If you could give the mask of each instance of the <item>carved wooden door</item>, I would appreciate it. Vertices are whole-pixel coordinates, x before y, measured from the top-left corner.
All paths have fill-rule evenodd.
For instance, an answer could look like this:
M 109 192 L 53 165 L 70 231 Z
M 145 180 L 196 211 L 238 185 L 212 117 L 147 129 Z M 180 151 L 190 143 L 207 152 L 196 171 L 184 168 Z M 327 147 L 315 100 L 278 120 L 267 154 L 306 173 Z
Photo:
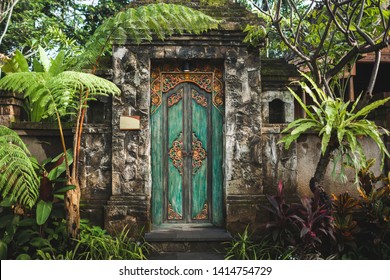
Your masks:
M 164 155 L 165 182 L 165 209 L 167 209 L 167 215 L 166 220 L 170 222 L 182 222 L 209 221 L 211 189 L 211 153 L 209 153 L 211 146 L 211 118 L 211 108 L 210 95 L 200 89 L 197 85 L 186 83 L 180 85 L 164 95 L 165 107 L 166 131 L 165 136 L 163 141 L 166 151 Z
M 161 105 L 156 114 L 152 116 L 152 178 L 153 182 L 152 197 L 152 211 L 154 224 L 167 223 L 211 223 L 217 225 L 222 224 L 222 117 L 213 104 L 213 95 L 194 83 L 183 81 L 161 95 Z

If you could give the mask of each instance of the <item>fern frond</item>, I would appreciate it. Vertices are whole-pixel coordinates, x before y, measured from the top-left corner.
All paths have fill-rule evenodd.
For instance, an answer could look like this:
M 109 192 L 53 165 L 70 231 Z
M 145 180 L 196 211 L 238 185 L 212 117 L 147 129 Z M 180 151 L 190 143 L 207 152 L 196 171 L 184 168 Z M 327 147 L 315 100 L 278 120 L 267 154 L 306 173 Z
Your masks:
M 39 193 L 39 179 L 35 172 L 34 167 L 29 157 L 29 151 L 18 135 L 10 129 L 4 126 L 0 126 L 0 188 L 1 196 L 5 197 L 9 195 L 23 205 L 31 208 L 37 201 Z
M 119 13 L 113 17 L 108 19 L 100 26 L 97 29 L 86 45 L 86 51 L 74 60 L 70 66 L 74 69 L 78 69 L 95 64 L 97 58 L 109 49 L 113 40 L 122 43 L 128 40 L 138 44 L 145 41 L 151 41 L 154 35 L 161 40 L 173 34 L 181 34 L 185 32 L 199 34 L 210 29 L 214 29 L 218 27 L 218 21 L 210 17 L 199 11 L 184 6 L 173 4 L 158 3 L 128 9 Z

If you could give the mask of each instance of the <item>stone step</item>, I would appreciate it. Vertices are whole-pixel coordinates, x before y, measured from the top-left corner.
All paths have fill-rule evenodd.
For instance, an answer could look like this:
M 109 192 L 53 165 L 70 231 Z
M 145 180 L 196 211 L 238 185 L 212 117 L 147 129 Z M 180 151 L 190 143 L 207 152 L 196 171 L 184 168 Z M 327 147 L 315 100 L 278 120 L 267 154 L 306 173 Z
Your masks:
M 153 249 L 149 258 L 152 259 L 223 259 L 227 243 L 232 240 L 232 236 L 225 229 L 212 227 L 179 225 L 174 226 L 155 228 L 149 233 L 145 234 L 145 240 L 151 245 Z

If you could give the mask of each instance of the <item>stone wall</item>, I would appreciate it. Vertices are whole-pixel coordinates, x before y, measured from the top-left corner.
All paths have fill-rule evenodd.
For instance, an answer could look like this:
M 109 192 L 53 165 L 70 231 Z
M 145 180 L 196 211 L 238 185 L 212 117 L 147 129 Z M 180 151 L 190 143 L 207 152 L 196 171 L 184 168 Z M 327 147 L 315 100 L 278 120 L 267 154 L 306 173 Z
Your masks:
M 21 114 L 23 105 L 23 97 L 18 94 L 6 92 L 0 92 L 0 125 L 3 125 L 9 127 L 11 123 L 15 122 L 20 121 Z
M 309 188 L 309 182 L 315 171 L 320 155 L 321 146 L 320 139 L 314 134 L 306 134 L 299 138 L 296 145 L 297 161 L 297 179 L 296 177 L 297 192 L 300 197 L 312 195 Z M 334 170 L 334 164 L 331 160 L 327 169 L 324 180 L 323 186 L 326 192 L 329 193 L 339 194 L 346 191 L 353 195 L 357 196 L 359 195 L 355 184 L 355 174 L 353 169 L 347 167 L 345 168 L 346 180 L 342 180 L 340 177 L 340 164 L 337 164 Z M 377 176 L 381 173 L 380 168 L 381 163 L 379 149 L 373 140 L 366 138 L 360 140 L 367 159 L 377 159 L 371 170 Z

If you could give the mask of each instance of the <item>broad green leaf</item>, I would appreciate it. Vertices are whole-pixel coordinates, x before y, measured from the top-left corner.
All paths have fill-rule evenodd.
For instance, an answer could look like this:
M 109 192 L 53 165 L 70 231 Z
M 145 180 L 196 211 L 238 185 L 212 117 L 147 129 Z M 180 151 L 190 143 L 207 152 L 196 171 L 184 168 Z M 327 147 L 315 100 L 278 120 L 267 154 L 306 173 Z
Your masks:
M 50 71 L 50 67 L 51 65 L 50 60 L 45 51 L 40 45 L 38 49 L 39 51 L 40 61 L 43 67 L 45 72 L 49 72 Z
M 322 137 L 321 146 L 321 152 L 324 156 L 326 150 L 328 147 L 329 142 L 330 140 L 331 134 L 325 133 L 324 133 Z
M 54 194 L 53 196 L 58 199 L 60 200 L 64 200 L 64 196 L 65 198 L 64 194 Z
M 15 55 L 0 69 L 7 74 L 11 73 L 22 72 L 28 72 L 29 70 L 28 64 L 27 61 L 23 55 L 19 50 L 15 50 Z
M 282 138 L 278 143 L 278 144 L 281 143 L 285 143 L 285 149 L 289 149 L 290 146 L 292 142 L 296 140 L 300 135 L 301 134 L 296 134 L 292 135 L 288 135 Z
M 65 51 L 60 51 L 56 57 L 55 59 L 51 60 L 51 64 L 50 66 L 49 73 L 54 76 L 64 71 L 64 64 L 63 64 L 65 56 Z
M 33 71 L 36 72 L 44 72 L 44 69 L 41 63 L 35 58 L 33 60 Z
M 361 117 L 366 117 L 370 112 L 383 105 L 390 101 L 390 97 L 387 98 L 383 99 L 382 99 L 369 104 L 363 108 L 355 114 L 351 116 L 348 120 L 348 121 L 355 120 Z
M 19 254 L 16 259 L 17 260 L 31 260 L 31 258 L 28 254 L 22 253 L 24 254 Z
M 41 237 L 36 237 L 34 238 L 30 241 L 30 243 L 31 245 L 37 248 L 40 248 L 51 247 L 51 246 L 50 242 L 46 239 Z
M 307 106 L 306 105 L 296 93 L 289 87 L 288 88 L 288 89 L 290 92 L 298 102 L 302 108 L 311 119 L 315 120 L 315 119 L 312 113 L 309 111 Z
M 73 190 L 77 187 L 73 185 L 69 185 L 55 190 L 54 191 L 55 194 L 59 194 L 67 192 L 69 190 Z
M 8 249 L 8 245 L 2 240 L 0 240 L 0 260 L 5 260 L 7 259 Z
M 301 133 L 306 131 L 318 125 L 317 124 L 317 123 L 312 121 L 308 121 L 310 122 L 307 122 L 303 124 L 302 124 L 298 127 L 291 131 L 291 135 L 297 134 L 301 134 Z
M 47 220 L 50 215 L 52 208 L 52 201 L 46 202 L 42 200 L 37 204 L 36 215 L 36 221 L 38 225 L 43 225 Z

